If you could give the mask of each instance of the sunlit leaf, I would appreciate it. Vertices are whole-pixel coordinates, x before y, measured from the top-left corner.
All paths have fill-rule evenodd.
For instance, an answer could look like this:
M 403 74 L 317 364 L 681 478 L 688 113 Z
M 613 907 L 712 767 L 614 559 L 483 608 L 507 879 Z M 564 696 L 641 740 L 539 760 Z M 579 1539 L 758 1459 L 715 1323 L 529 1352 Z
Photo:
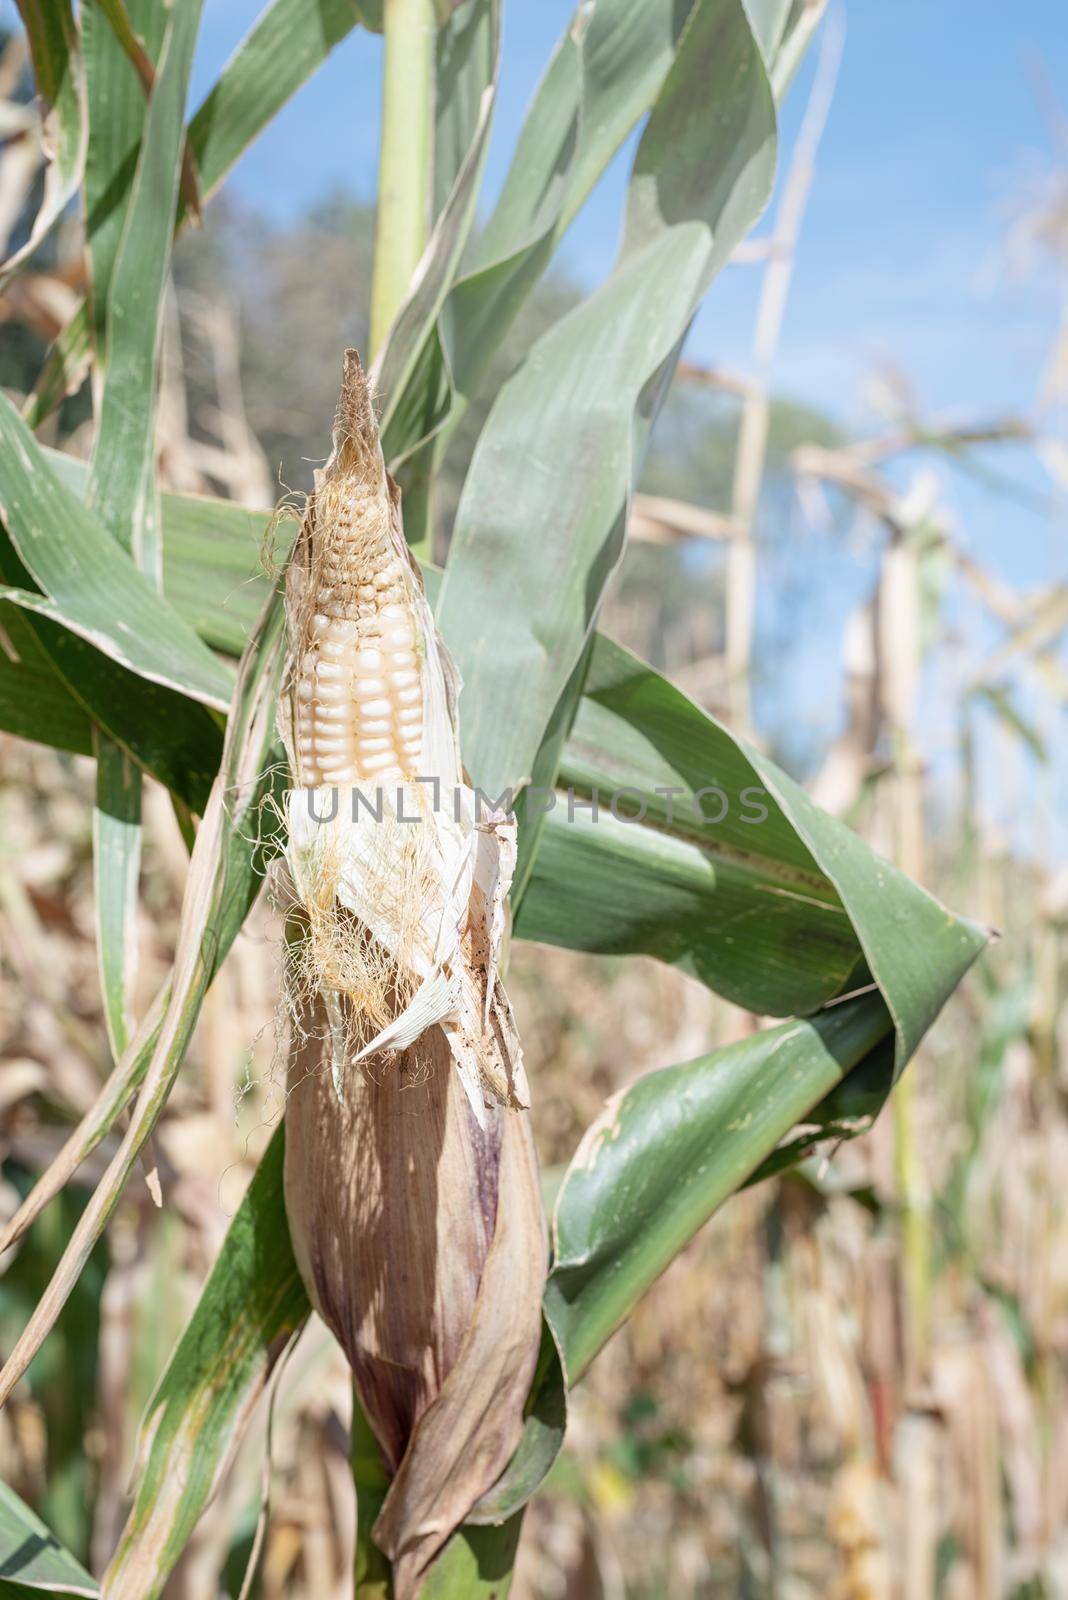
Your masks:
M 771 91 L 740 0 L 704 0 L 694 9 L 634 157 L 620 258 L 605 284 L 537 341 L 516 374 L 501 389 L 477 446 L 462 494 L 438 608 L 441 627 L 454 652 L 477 711 L 465 720 L 465 758 L 477 781 L 494 789 L 529 779 L 544 731 L 585 647 L 605 584 L 621 555 L 629 496 L 682 339 L 706 286 L 766 203 L 774 170 L 776 123 Z
M 878 995 L 848 1001 L 812 1019 L 785 1024 L 750 1037 L 690 1063 L 647 1074 L 612 1099 L 586 1133 L 563 1182 L 554 1212 L 554 1263 L 546 1293 L 546 1309 L 563 1351 L 569 1381 L 574 1383 L 637 1300 L 699 1228 L 800 1119 L 891 1033 L 891 1021 Z
M 0 516 L 19 559 L 43 593 L 39 600 L 19 601 L 68 628 L 120 664 L 150 680 L 225 711 L 232 691 L 232 677 L 114 542 L 94 516 L 55 475 L 43 451 L 6 397 L 0 394 Z
M 4 1483 L 0 1481 L 0 1596 L 35 1595 L 43 1594 L 55 1595 L 96 1596 L 99 1592 L 96 1583 L 29 1507 Z

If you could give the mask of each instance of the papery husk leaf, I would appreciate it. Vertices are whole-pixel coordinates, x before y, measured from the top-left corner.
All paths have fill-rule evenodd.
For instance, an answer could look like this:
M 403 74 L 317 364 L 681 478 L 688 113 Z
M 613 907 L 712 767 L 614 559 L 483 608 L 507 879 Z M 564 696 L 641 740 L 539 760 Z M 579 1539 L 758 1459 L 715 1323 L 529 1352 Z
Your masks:
M 529 1119 L 523 1112 L 495 1111 L 502 1125 L 498 1183 L 497 1225 L 483 1272 L 474 1317 L 458 1358 L 435 1402 L 427 1410 L 414 1434 L 373 1530 L 374 1539 L 393 1559 L 395 1600 L 415 1595 L 428 1564 L 482 1494 L 494 1484 L 511 1459 L 522 1435 L 524 1407 L 540 1348 L 542 1290 L 548 1265 L 537 1165 Z
M 393 1558 L 396 1600 L 415 1593 L 419 1575 L 482 1494 L 498 1479 L 520 1439 L 524 1405 L 537 1359 L 547 1248 L 534 1151 L 527 1117 L 496 1105 L 486 1107 L 484 1128 L 472 1112 L 442 1031 L 433 1026 L 402 1056 L 372 1061 L 349 1075 L 341 1102 L 330 1080 L 331 1028 L 321 1000 L 302 1017 L 291 1055 L 286 1123 L 286 1205 L 295 1254 L 311 1300 L 344 1348 L 387 1468 L 394 1478 L 375 1531 L 376 1542 Z

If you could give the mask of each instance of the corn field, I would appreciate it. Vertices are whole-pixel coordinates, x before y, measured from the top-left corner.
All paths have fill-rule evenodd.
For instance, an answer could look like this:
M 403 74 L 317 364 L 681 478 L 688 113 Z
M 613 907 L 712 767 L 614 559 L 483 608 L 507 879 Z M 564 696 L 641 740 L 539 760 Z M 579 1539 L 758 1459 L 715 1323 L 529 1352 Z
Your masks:
M 721 1596 L 866 1600 L 1068 1600 L 1068 1140 L 1063 993 L 1068 882 L 1057 865 L 1068 587 L 1016 587 L 976 558 L 946 499 L 955 473 L 1002 493 L 1003 457 L 1049 477 L 1037 514 L 1056 531 L 1065 482 L 1063 326 L 1033 413 L 927 417 L 900 383 L 882 433 L 857 438 L 774 392 L 775 358 L 843 49 L 843 11 L 820 0 L 582 0 L 542 72 L 499 183 L 490 156 L 511 0 L 270 0 L 199 105 L 191 95 L 203 0 L 20 0 L 0 41 L 0 1038 L 0 1596 L 81 1595 L 113 1600 L 567 1600 Z M 378 189 L 373 207 L 342 203 L 273 234 L 228 207 L 231 169 L 330 57 L 363 34 L 380 36 Z M 861 548 L 870 580 L 823 675 L 844 716 L 801 784 L 761 724 L 773 648 L 760 618 L 805 627 L 787 498 L 831 549 Z M 693 360 L 688 335 L 724 270 L 755 275 L 750 371 L 740 377 Z M 625 169 L 618 251 L 599 285 L 578 287 L 560 267 L 562 240 L 600 186 Z M 1065 177 L 1060 167 L 1014 223 L 1014 241 L 1066 268 Z M 993 770 L 1007 803 L 999 826 L 984 802 Z M 788 668 L 776 694 L 796 721 Z

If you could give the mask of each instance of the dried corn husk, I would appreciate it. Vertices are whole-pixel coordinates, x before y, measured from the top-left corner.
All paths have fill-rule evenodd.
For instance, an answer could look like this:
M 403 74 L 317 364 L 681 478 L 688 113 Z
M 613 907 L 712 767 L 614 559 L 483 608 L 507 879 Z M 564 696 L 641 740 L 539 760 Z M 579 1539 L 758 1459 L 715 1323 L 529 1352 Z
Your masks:
M 414 1595 L 431 1560 L 516 1449 L 539 1343 L 546 1240 L 518 1039 L 499 972 L 515 853 L 515 821 L 502 815 L 481 816 L 459 760 L 456 712 L 459 681 L 439 640 L 402 532 L 398 492 L 385 472 L 366 381 L 355 352 L 348 352 L 332 457 L 320 475 L 298 539 L 287 589 L 292 655 L 281 725 L 297 783 L 288 800 L 289 847 L 280 887 L 289 914 L 288 1006 L 291 1034 L 286 1121 L 286 1202 L 294 1248 L 311 1300 L 342 1344 L 392 1481 L 373 1533 L 393 1562 L 395 1596 Z M 420 720 L 413 715 L 410 654 L 417 656 Z M 390 629 L 401 641 L 389 676 Z M 354 786 L 369 803 L 352 809 Z

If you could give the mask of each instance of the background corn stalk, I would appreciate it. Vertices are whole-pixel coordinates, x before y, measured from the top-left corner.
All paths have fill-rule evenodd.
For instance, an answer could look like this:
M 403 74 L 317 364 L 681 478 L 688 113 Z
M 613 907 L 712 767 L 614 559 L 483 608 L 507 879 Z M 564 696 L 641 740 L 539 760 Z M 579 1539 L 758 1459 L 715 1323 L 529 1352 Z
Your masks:
M 629 488 L 696 296 L 756 212 L 770 180 L 774 87 L 781 88 L 813 8 L 753 8 L 597 5 L 563 42 L 524 128 L 524 164 L 466 258 L 495 52 L 493 7 L 459 7 L 440 42 L 457 92 L 438 104 L 433 230 L 427 260 L 379 361 L 386 443 L 417 508 L 433 511 L 426 488 L 483 368 L 560 233 L 630 124 L 653 105 L 634 163 L 621 261 L 603 289 L 540 339 L 491 407 L 460 500 L 439 615 L 465 669 L 465 753 L 476 778 L 491 788 L 543 775 L 591 800 L 626 785 L 648 802 L 645 823 L 548 820 L 527 830 L 517 933 L 598 952 L 644 952 L 683 964 L 738 1005 L 770 1016 L 809 1016 L 642 1083 L 613 1106 L 583 1144 L 557 1194 L 547 1311 L 568 1378 L 574 1380 L 643 1290 L 723 1198 L 767 1164 L 800 1121 L 807 1128 L 788 1156 L 855 1129 L 872 1111 L 981 942 L 811 805 L 781 773 L 626 652 L 589 632 L 597 600 L 621 546 Z M 259 776 L 273 759 L 257 709 L 272 610 L 248 653 L 225 758 L 214 711 L 229 703 L 232 680 L 203 644 L 238 655 L 253 587 L 233 602 L 231 576 L 250 572 L 264 521 L 217 502 L 161 501 L 164 600 L 114 551 L 83 472 L 37 448 L 10 410 L 3 413 L 6 610 L 20 645 L 7 665 L 14 728 L 68 750 L 89 750 L 94 726 L 202 821 L 183 921 L 184 952 L 58 1169 L 23 1211 L 16 1233 L 113 1126 L 140 1083 L 172 1079 L 205 988 L 255 889 Z M 278 1353 L 302 1320 L 277 1186 L 250 1188 L 200 1308 L 157 1390 L 149 1450 L 123 1547 L 145 1553 L 159 1585 L 174 1562 Z M 517 1509 L 551 1462 L 562 1432 L 561 1362 L 548 1340 L 521 1451 L 480 1515 L 503 1533 L 469 1531 L 446 1553 L 439 1582 L 471 1593 L 472 1562 L 499 1583 Z M 202 189 L 251 128 L 245 108 L 266 60 L 284 62 L 283 88 L 329 44 L 299 7 L 275 4 L 229 70 L 213 100 L 212 148 L 198 147 Z M 761 788 L 769 814 L 759 829 L 673 821 L 658 788 L 694 793 L 712 774 L 731 793 Z M 61 1262 L 43 1325 L 90 1252 L 129 1159 L 122 1158 Z M 50 359 L 32 419 L 79 369 L 77 314 Z M 101 922 L 107 971 L 126 971 L 129 897 Z M 613 118 L 598 114 L 598 51 L 627 49 L 609 95 Z M 520 449 L 535 428 L 555 471 L 531 491 Z M 219 761 L 242 806 L 219 806 L 208 832 L 208 790 Z M 590 359 L 612 327 L 618 364 L 590 390 Z M 186 158 L 174 121 L 140 155 L 145 166 L 168 134 L 173 182 Z M 357 1450 L 355 1475 L 365 1495 L 381 1494 L 380 1466 Z M 144 1090 L 128 1153 L 147 1135 L 161 1104 Z M 193 1463 L 193 1488 L 177 1507 L 163 1489 Z M 208 1427 L 190 1433 L 205 1393 L 221 1394 Z M 688 107 L 707 94 L 711 130 L 690 124 Z M 243 1281 L 257 1290 L 222 1309 L 217 1297 Z M 133 484 L 144 440 L 121 454 Z M 160 248 L 159 220 L 146 224 L 146 250 Z M 539 158 L 554 177 L 549 185 L 529 181 Z M 610 1197 L 625 1190 L 631 1203 L 621 1216 Z M 533 649 L 551 636 L 549 666 Z M 239 1331 L 237 1361 L 222 1332 Z M 338 31 L 357 10 L 338 7 Z

